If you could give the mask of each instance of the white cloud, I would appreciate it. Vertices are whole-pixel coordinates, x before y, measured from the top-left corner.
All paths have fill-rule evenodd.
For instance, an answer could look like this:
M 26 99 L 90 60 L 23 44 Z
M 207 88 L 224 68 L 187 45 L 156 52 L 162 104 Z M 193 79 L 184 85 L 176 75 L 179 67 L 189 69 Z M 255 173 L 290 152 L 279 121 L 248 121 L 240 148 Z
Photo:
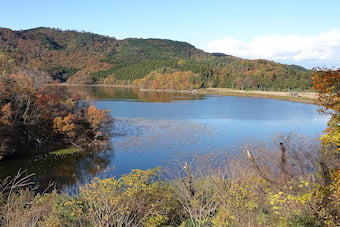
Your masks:
M 244 42 L 231 37 L 227 37 L 209 42 L 206 51 L 209 52 L 220 52 L 239 57 L 250 59 L 265 59 L 277 61 L 290 64 L 299 64 L 308 67 L 317 66 L 340 67 L 340 29 L 333 29 L 328 32 L 312 36 L 290 35 L 272 35 L 262 36 L 254 38 L 248 42 Z

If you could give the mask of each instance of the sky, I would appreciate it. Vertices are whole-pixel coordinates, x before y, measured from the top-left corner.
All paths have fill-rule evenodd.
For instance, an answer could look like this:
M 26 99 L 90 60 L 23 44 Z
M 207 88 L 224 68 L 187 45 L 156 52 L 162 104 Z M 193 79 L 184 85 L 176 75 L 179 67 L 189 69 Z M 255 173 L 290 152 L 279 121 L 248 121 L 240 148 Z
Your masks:
M 317 67 L 340 68 L 340 0 L 57 0 L 0 0 L 0 26 L 14 30 L 23 30 L 38 27 L 49 27 L 70 30 L 85 31 L 113 37 L 118 39 L 133 38 L 161 38 L 187 42 L 202 50 L 209 52 L 219 52 L 247 59 L 265 59 L 286 64 L 294 64 L 303 66 L 307 68 Z

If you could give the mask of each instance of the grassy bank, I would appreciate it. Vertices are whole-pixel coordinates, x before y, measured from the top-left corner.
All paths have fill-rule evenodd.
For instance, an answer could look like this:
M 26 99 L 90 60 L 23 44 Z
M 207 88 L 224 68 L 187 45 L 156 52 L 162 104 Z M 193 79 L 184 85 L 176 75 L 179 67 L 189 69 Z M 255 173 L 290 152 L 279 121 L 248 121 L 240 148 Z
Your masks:
M 283 100 L 298 102 L 316 104 L 317 102 L 317 93 L 313 92 L 298 92 L 296 96 L 292 96 L 291 92 L 268 91 L 260 91 L 254 90 L 250 91 L 229 89 L 230 88 L 209 88 L 205 89 L 200 89 L 198 92 L 202 94 L 214 94 L 232 96 L 250 97 L 267 98 Z
M 69 147 L 71 148 L 66 148 L 53 151 L 49 152 L 49 154 L 58 155 L 65 155 L 78 153 L 82 151 L 82 149 L 81 148 L 73 147 Z

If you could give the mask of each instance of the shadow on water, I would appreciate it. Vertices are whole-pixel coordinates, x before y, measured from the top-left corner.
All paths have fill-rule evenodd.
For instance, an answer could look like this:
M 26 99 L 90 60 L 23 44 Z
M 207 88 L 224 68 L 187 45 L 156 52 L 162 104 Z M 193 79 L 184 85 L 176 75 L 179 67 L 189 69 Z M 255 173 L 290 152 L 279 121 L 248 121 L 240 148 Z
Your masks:
M 44 191 L 52 183 L 54 183 L 57 190 L 60 190 L 86 181 L 92 177 L 98 174 L 107 167 L 111 160 L 114 159 L 114 151 L 109 149 L 100 153 L 82 154 L 60 155 L 43 154 L 12 160 L 6 160 L 1 162 L 0 169 L 0 179 L 10 176 L 12 177 L 16 175 L 19 170 L 26 170 L 26 174 L 34 173 L 32 180 L 40 185 L 38 191 Z

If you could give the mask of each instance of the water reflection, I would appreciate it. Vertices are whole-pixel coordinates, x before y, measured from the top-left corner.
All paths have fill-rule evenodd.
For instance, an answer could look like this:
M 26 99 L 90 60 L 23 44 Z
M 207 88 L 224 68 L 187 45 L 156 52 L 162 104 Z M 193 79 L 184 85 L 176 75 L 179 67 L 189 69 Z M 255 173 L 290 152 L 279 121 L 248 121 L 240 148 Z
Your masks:
M 2 161 L 0 164 L 0 180 L 8 176 L 15 176 L 18 170 L 27 170 L 27 173 L 34 173 L 35 174 L 32 180 L 40 184 L 40 190 L 44 190 L 52 182 L 56 182 L 57 189 L 62 189 L 65 187 L 73 185 L 87 180 L 90 176 L 94 176 L 107 167 L 112 159 L 114 158 L 114 152 L 109 149 L 101 153 L 64 155 L 51 155 L 47 154 L 41 155 L 36 155 L 32 157 L 27 157 L 19 159 Z
M 138 88 L 132 87 L 120 87 L 98 86 L 69 86 L 71 87 L 66 87 L 69 93 L 75 93 L 80 96 L 83 100 L 87 99 L 95 100 L 118 101 L 148 102 L 157 102 L 162 103 L 177 102 L 189 100 L 200 100 L 206 98 L 202 95 L 198 94 L 192 94 L 189 92 L 172 92 L 150 91 L 143 91 Z

